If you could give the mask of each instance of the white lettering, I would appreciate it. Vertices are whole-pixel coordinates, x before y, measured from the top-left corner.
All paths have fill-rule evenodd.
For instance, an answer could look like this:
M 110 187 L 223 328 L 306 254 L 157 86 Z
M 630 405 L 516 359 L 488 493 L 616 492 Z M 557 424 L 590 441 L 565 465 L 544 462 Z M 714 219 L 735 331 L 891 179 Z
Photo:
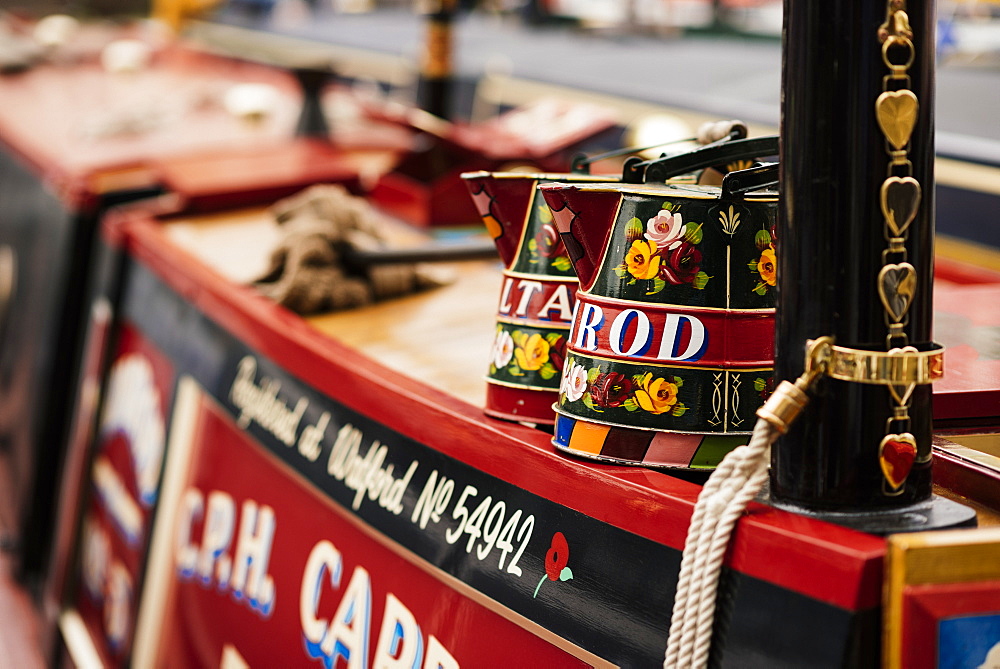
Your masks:
M 372 665 L 373 669 L 411 669 L 420 665 L 423 654 L 423 640 L 420 628 L 410 610 L 397 598 L 391 593 L 387 593 L 384 614 Z
M 498 311 L 502 314 L 509 314 L 512 307 L 512 305 L 509 301 L 510 295 L 514 279 L 507 277 L 504 281 L 503 287 L 501 293 L 500 303 Z
M 460 669 L 460 665 L 440 642 L 432 634 L 428 641 L 428 645 L 427 654 L 423 665 L 423 669 Z
M 575 345 L 579 348 L 592 351 L 597 350 L 597 332 L 602 326 L 604 322 L 604 315 L 602 310 L 596 305 L 587 303 L 582 305 L 582 312 L 578 321 L 578 327 L 575 334 L 576 338 Z
M 521 298 L 519 303 L 515 312 L 515 316 L 525 316 L 532 296 L 536 291 L 542 291 L 543 287 L 541 281 L 521 280 L 518 287 L 521 291 Z
M 443 476 L 439 482 L 437 481 L 438 473 L 435 469 L 429 477 L 418 499 L 411 516 L 411 522 L 419 522 L 420 528 L 425 530 L 429 520 L 433 519 L 435 523 L 439 522 L 442 514 L 447 507 L 454 489 L 454 481 Z
M 272 546 L 275 524 L 274 511 L 268 506 L 259 506 L 252 500 L 244 500 L 242 508 L 232 574 L 229 585 L 237 599 L 245 594 L 249 600 L 252 608 L 259 610 L 265 615 L 269 614 L 273 605 L 275 593 L 273 579 L 266 573 Z M 220 576 L 219 583 L 225 583 Z
M 657 359 L 668 360 L 687 360 L 701 352 L 707 339 L 707 334 L 704 324 L 697 318 L 693 316 L 673 314 L 668 314 L 665 319 L 663 335 Z M 675 350 L 679 345 L 679 340 L 685 321 L 691 324 L 691 335 L 687 346 L 683 352 L 678 354 Z
M 219 582 L 224 583 L 228 581 L 231 565 L 229 559 L 223 555 L 230 543 L 233 535 L 235 512 L 235 504 L 231 496 L 222 491 L 214 491 L 208 495 L 201 548 L 197 565 L 197 572 L 204 584 L 208 585 L 213 580 L 213 570 Z
M 320 646 L 324 654 L 331 659 L 331 666 L 337 666 L 337 657 L 343 657 L 348 669 L 364 669 L 368 663 L 368 643 L 370 620 L 371 598 L 370 578 L 367 571 L 361 566 L 356 566 L 330 626 Z
M 240 519 L 235 548 L 235 560 L 228 554 L 233 544 L 236 510 L 236 504 L 228 492 L 212 491 L 205 497 L 198 489 L 190 488 L 182 495 L 174 538 L 175 562 L 179 576 L 183 581 L 197 576 L 206 587 L 215 582 L 220 591 L 230 589 L 234 597 L 267 618 L 273 610 L 275 594 L 274 580 L 267 573 L 276 525 L 273 509 L 252 500 L 244 500 L 240 508 Z M 200 547 L 193 542 L 192 529 L 195 521 L 204 513 Z
M 326 633 L 328 622 L 316 617 L 324 574 L 328 574 L 329 582 L 334 589 L 339 588 L 342 570 L 342 559 L 340 553 L 331 542 L 324 540 L 315 545 L 309 555 L 303 576 L 300 594 L 300 617 L 303 633 L 308 642 L 318 648 Z
M 557 318 L 564 321 L 569 321 L 572 317 L 572 311 L 571 302 L 569 294 L 569 287 L 565 284 L 560 284 L 554 292 L 537 313 L 538 318 L 549 318 L 549 312 L 555 309 L 559 310 Z
M 277 397 L 280 387 L 280 383 L 272 379 L 263 378 L 258 386 L 256 380 L 257 361 L 251 356 L 246 356 L 240 362 L 238 372 L 230 391 L 230 398 L 240 412 L 237 422 L 242 429 L 246 429 L 252 422 L 256 422 L 287 446 L 295 446 L 297 428 L 309 402 L 304 398 L 300 398 L 293 409 L 289 409 L 286 403 Z
M 643 354 L 649 347 L 651 336 L 651 327 L 648 317 L 642 312 L 636 309 L 628 309 L 619 313 L 612 323 L 609 335 L 611 349 L 617 354 L 630 356 Z M 632 319 L 636 321 L 636 333 L 630 346 L 625 350 L 624 345 L 624 336 Z
M 99 455 L 95 461 L 92 470 L 92 479 L 98 495 L 113 521 L 115 527 L 130 547 L 138 545 L 143 528 L 144 522 L 141 510 L 134 500 L 108 458 L 104 455 Z
M 198 547 L 190 541 L 193 521 L 201 517 L 204 505 L 201 493 L 196 489 L 191 488 L 185 491 L 181 499 L 179 514 L 179 522 L 176 535 L 177 565 L 183 577 L 193 577 L 197 565 L 198 553 Z
M 311 462 L 315 462 L 318 458 L 321 452 L 321 443 L 325 435 L 326 428 L 329 423 L 331 416 L 329 412 L 324 412 L 320 417 L 315 425 L 305 426 L 299 439 L 298 450 L 301 455 Z
M 394 515 L 400 515 L 403 510 L 402 500 L 406 489 L 418 465 L 417 461 L 412 461 L 407 471 L 399 480 L 393 477 L 394 465 L 390 464 L 383 467 L 389 448 L 376 441 L 372 443 L 365 455 L 360 456 L 360 446 L 363 440 L 363 435 L 360 430 L 347 423 L 339 431 L 327 463 L 327 472 L 337 480 L 342 481 L 348 489 L 356 492 L 352 501 L 352 509 L 357 510 L 366 496 Z

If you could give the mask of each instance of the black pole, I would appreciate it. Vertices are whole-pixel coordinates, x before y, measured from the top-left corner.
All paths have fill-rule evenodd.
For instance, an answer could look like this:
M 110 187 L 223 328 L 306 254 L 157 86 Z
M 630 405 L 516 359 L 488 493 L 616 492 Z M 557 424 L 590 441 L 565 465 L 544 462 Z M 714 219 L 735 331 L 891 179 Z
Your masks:
M 451 111 L 453 79 L 452 44 L 452 24 L 456 7 L 456 0 L 434 0 L 434 9 L 426 14 L 426 39 L 420 65 L 420 77 L 418 83 L 418 104 L 421 109 L 442 118 L 449 119 Z
M 313 137 L 330 140 L 330 129 L 322 107 L 322 91 L 329 84 L 334 74 L 328 69 L 305 67 L 292 68 L 292 72 L 299 84 L 303 94 L 303 101 L 295 132 L 296 136 Z
M 934 43 L 935 11 L 933 0 L 785 0 L 782 82 L 781 205 L 778 228 L 778 310 L 776 324 L 776 377 L 793 380 L 803 371 L 806 340 L 832 334 L 838 346 L 882 352 L 894 346 L 911 345 L 921 351 L 931 350 L 933 232 Z M 967 510 L 931 496 L 931 385 L 915 386 L 906 421 L 892 421 L 894 403 L 886 386 L 823 378 L 815 388 L 810 406 L 773 449 L 770 488 L 773 503 L 878 533 L 969 523 Z M 888 141 L 876 118 L 876 101 L 884 91 L 908 88 L 920 103 L 906 151 L 909 175 L 923 187 L 918 210 L 905 235 L 904 251 L 884 256 L 888 243 L 879 189 L 891 173 Z M 887 319 L 877 286 L 882 268 L 901 257 L 915 268 L 915 289 L 901 334 L 887 342 Z M 913 60 L 904 77 L 888 81 L 879 28 L 887 21 L 888 1 L 908 17 Z M 888 433 L 911 433 L 916 443 L 916 458 L 899 489 L 889 485 L 880 460 L 881 443 Z M 892 44 L 889 61 L 897 62 L 902 57 Z

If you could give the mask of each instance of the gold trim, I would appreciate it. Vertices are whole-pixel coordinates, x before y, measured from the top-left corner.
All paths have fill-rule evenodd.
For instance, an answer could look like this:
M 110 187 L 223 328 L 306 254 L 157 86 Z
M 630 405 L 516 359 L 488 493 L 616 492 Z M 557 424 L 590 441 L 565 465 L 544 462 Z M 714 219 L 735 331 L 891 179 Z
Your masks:
M 653 302 L 641 302 L 634 300 L 616 297 L 602 296 L 589 291 L 578 290 L 576 294 L 578 301 L 582 301 L 600 306 L 600 303 L 606 302 L 613 303 L 609 306 L 625 305 L 629 308 L 637 309 L 641 311 L 687 312 L 702 313 L 720 313 L 733 314 L 737 316 L 758 316 L 775 315 L 776 309 L 772 307 L 753 309 L 737 309 L 722 307 L 694 306 Z
M 902 669 L 903 591 L 907 586 L 937 583 L 958 583 L 1000 579 L 1000 528 L 984 528 L 961 531 L 935 531 L 893 535 L 888 538 L 886 557 L 886 574 L 883 602 L 884 615 L 883 632 L 884 666 L 888 669 Z
M 567 285 L 571 287 L 576 285 L 580 282 L 576 276 L 563 276 L 533 273 L 519 272 L 504 268 L 501 272 L 502 276 L 520 279 L 536 280 L 545 283 L 555 283 Z
M 898 348 L 886 352 L 854 349 L 841 346 L 831 346 L 831 355 L 826 372 L 828 376 L 840 380 L 868 384 L 904 386 L 911 384 L 926 384 L 938 379 L 943 375 L 944 348 L 939 346 L 933 350 L 921 352 L 912 347 Z
M 764 372 L 773 373 L 773 367 L 755 365 L 750 367 L 744 367 L 734 366 L 726 367 L 660 363 L 638 359 L 603 356 L 579 352 L 567 346 L 566 355 L 567 359 L 571 354 L 576 357 L 599 361 L 620 363 L 642 368 L 649 367 L 668 368 L 682 370 L 700 370 L 739 373 Z
M 519 384 L 498 380 L 488 376 L 483 376 L 484 380 L 489 384 L 521 390 L 527 390 L 545 392 L 558 393 L 559 388 L 558 384 L 554 386 L 546 387 L 523 384 Z
M 529 327 L 533 327 L 539 329 L 563 331 L 568 332 L 572 325 L 572 321 L 558 321 L 559 324 L 554 325 L 555 321 L 546 321 L 539 319 L 522 318 L 503 316 L 497 315 L 496 320 L 497 324 L 518 325 Z
M 469 173 L 475 175 L 484 174 L 489 175 L 496 179 L 522 179 L 529 178 L 540 181 L 545 180 L 558 183 L 579 181 L 585 183 L 621 183 L 621 176 L 616 174 L 596 174 L 568 172 L 563 173 L 527 172 L 509 171 L 487 172 L 486 171 Z
M 905 570 L 900 582 L 904 585 L 919 585 L 931 583 L 958 583 L 1000 579 L 1000 527 L 967 530 L 962 532 L 936 531 L 894 535 L 889 538 L 890 550 L 903 561 L 891 565 Z

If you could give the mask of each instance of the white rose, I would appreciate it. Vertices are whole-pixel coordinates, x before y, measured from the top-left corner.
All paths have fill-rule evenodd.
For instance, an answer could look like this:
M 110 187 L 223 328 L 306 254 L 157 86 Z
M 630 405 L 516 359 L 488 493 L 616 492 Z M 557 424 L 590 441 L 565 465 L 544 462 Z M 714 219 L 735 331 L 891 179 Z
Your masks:
M 584 395 L 588 388 L 587 377 L 587 371 L 582 365 L 574 363 L 569 371 L 564 377 L 564 386 L 563 391 L 567 401 L 573 402 L 579 400 Z
M 683 240 L 685 229 L 680 213 L 672 214 L 667 210 L 660 210 L 656 217 L 648 219 L 645 236 L 648 240 L 655 242 L 658 247 L 671 249 L 679 245 Z
M 498 368 L 503 368 L 509 363 L 513 355 L 514 349 L 514 343 L 512 337 L 508 331 L 504 330 L 499 330 L 494 343 L 493 356 L 494 365 Z

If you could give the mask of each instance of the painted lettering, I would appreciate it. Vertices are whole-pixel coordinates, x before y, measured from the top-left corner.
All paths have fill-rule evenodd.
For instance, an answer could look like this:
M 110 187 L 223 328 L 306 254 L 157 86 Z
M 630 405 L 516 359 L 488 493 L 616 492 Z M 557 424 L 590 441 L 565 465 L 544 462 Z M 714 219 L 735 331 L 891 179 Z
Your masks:
M 274 599 L 274 588 L 273 579 L 266 574 L 275 530 L 275 519 L 273 510 L 267 506 L 260 506 L 252 500 L 245 500 L 242 506 L 232 574 L 229 580 L 229 586 L 236 598 L 247 597 L 252 608 L 262 611 L 266 616 Z
M 221 584 L 228 580 L 231 565 L 229 559 L 224 554 L 230 543 L 233 535 L 235 515 L 235 503 L 229 494 L 219 491 L 214 491 L 208 495 L 200 552 L 196 570 L 204 585 L 210 584 L 215 576 Z
M 322 540 L 314 546 L 307 560 L 300 590 L 300 620 L 304 637 L 312 657 L 319 657 L 319 647 L 326 634 L 327 621 L 315 617 L 325 575 L 333 589 L 337 589 L 340 585 L 342 570 L 342 560 L 340 552 L 328 540 Z
M 308 400 L 300 398 L 293 409 L 278 397 L 280 383 L 274 379 L 262 378 L 259 386 L 256 381 L 257 362 L 254 357 L 247 355 L 240 362 L 237 374 L 230 391 L 230 398 L 240 412 L 237 422 L 242 429 L 246 429 L 254 421 L 287 446 L 294 446 L 299 423 L 308 404 Z
M 443 645 L 439 642 L 437 638 L 431 635 L 428 640 L 428 644 L 427 655 L 423 665 L 423 669 L 460 669 L 459 664 Z
M 203 511 L 203 499 L 201 493 L 196 489 L 189 489 L 184 492 L 181 499 L 177 532 L 175 536 L 175 548 L 177 559 L 177 566 L 182 576 L 188 579 L 194 575 L 198 559 L 198 546 L 191 541 L 191 535 L 193 522 L 201 518 Z
M 686 314 L 664 313 L 661 322 L 655 313 L 651 316 L 643 310 L 632 308 L 621 310 L 609 309 L 610 315 L 599 305 L 591 303 L 579 303 L 570 336 L 573 346 L 579 350 L 595 352 L 604 351 L 610 354 L 634 358 L 650 356 L 652 347 L 659 340 L 654 359 L 668 361 L 697 361 L 704 354 L 708 343 L 709 333 L 704 323 L 697 316 Z M 612 313 L 613 317 L 605 339 L 603 326 Z
M 528 311 L 528 307 L 533 294 L 537 291 L 539 292 L 543 290 L 541 281 L 527 280 L 520 280 L 518 287 L 521 291 L 521 298 L 513 315 L 522 317 L 526 316 Z
M 418 465 L 416 461 L 412 462 L 404 475 L 397 479 L 393 476 L 394 464 L 389 464 L 383 467 L 389 449 L 376 440 L 371 444 L 364 456 L 360 456 L 360 447 L 363 440 L 363 433 L 349 423 L 341 427 L 328 459 L 327 472 L 337 480 L 342 481 L 348 489 L 356 492 L 352 502 L 352 508 L 357 511 L 366 495 L 395 516 L 403 512 L 403 495 Z
M 581 309 L 580 317 L 577 319 L 575 335 L 575 347 L 582 349 L 592 351 L 596 350 L 598 346 L 597 341 L 597 331 L 600 330 L 604 322 L 604 314 L 599 306 L 588 303 L 584 303 Z
M 318 616 L 319 605 L 326 586 L 335 591 L 339 590 L 343 573 L 343 559 L 339 550 L 329 540 L 321 540 L 315 544 L 307 559 L 303 574 L 299 602 L 300 621 L 307 655 L 329 667 L 344 667 L 358 669 L 370 666 L 374 669 L 460 669 L 459 664 L 444 645 L 433 635 L 428 636 L 426 644 L 419 622 L 406 604 L 391 592 L 387 592 L 374 650 L 369 660 L 369 646 L 371 639 L 371 579 L 366 569 L 359 565 L 355 567 L 338 603 L 336 613 L 328 619 Z
M 299 439 L 298 450 L 301 455 L 311 462 L 315 462 L 318 458 L 321 452 L 321 445 L 322 441 L 325 436 L 325 431 L 330 421 L 331 416 L 330 412 L 323 412 L 315 425 L 309 425 L 304 428 Z
M 274 580 L 267 573 L 276 525 L 273 508 L 245 499 L 240 508 L 239 528 L 236 533 L 236 505 L 231 495 L 222 491 L 212 491 L 206 496 L 196 488 L 190 488 L 182 495 L 174 539 L 175 563 L 180 579 L 187 580 L 195 578 L 206 587 L 216 584 L 219 590 L 231 590 L 233 597 L 265 617 L 272 615 L 275 598 Z M 204 520 L 199 545 L 194 542 L 193 525 L 203 514 Z M 234 547 L 234 557 L 230 557 L 229 552 Z
M 418 523 L 421 529 L 425 529 L 430 519 L 436 523 L 440 521 L 442 514 L 446 509 L 454 490 L 454 481 L 442 476 L 438 482 L 438 471 L 434 469 L 429 477 L 414 507 L 411 517 L 411 522 Z
M 513 278 L 506 277 L 501 292 L 500 304 L 498 310 L 499 314 L 509 314 L 512 308 L 512 305 L 509 300 L 514 281 Z
M 406 606 L 391 593 L 387 593 L 383 618 L 372 663 L 373 669 L 411 669 L 419 666 L 424 653 L 422 632 L 414 616 Z
M 707 331 L 701 320 L 693 316 L 675 314 L 671 313 L 666 315 L 660 348 L 657 355 L 658 359 L 679 361 L 688 360 L 697 360 L 702 352 L 707 341 Z M 690 336 L 687 346 L 684 351 L 680 353 L 676 350 L 679 346 L 682 332 L 685 321 L 690 327 Z
M 150 507 L 156 499 L 164 449 L 165 431 L 161 401 L 152 364 L 146 356 L 134 352 L 117 360 L 110 371 L 104 412 L 101 425 L 101 440 L 113 439 L 116 434 L 122 435 L 127 443 L 134 468 L 135 483 L 139 502 L 146 507 Z
M 362 567 L 356 566 L 335 614 L 319 647 L 330 661 L 330 666 L 337 666 L 338 658 L 343 658 L 349 669 L 363 669 L 367 667 L 371 602 L 371 590 L 369 573 Z
M 609 335 L 610 345 L 613 351 L 619 355 L 634 356 L 642 356 L 648 350 L 652 336 L 652 331 L 649 319 L 646 314 L 636 309 L 628 309 L 619 313 L 613 320 Z M 625 337 L 631 323 L 636 323 L 635 331 L 631 344 L 625 348 Z
M 551 320 L 559 320 L 567 322 L 572 318 L 572 310 L 571 299 L 569 293 L 569 286 L 565 284 L 560 284 L 549 298 L 539 310 L 537 314 L 539 318 Z M 558 310 L 557 319 L 551 319 L 550 312 L 554 310 Z

